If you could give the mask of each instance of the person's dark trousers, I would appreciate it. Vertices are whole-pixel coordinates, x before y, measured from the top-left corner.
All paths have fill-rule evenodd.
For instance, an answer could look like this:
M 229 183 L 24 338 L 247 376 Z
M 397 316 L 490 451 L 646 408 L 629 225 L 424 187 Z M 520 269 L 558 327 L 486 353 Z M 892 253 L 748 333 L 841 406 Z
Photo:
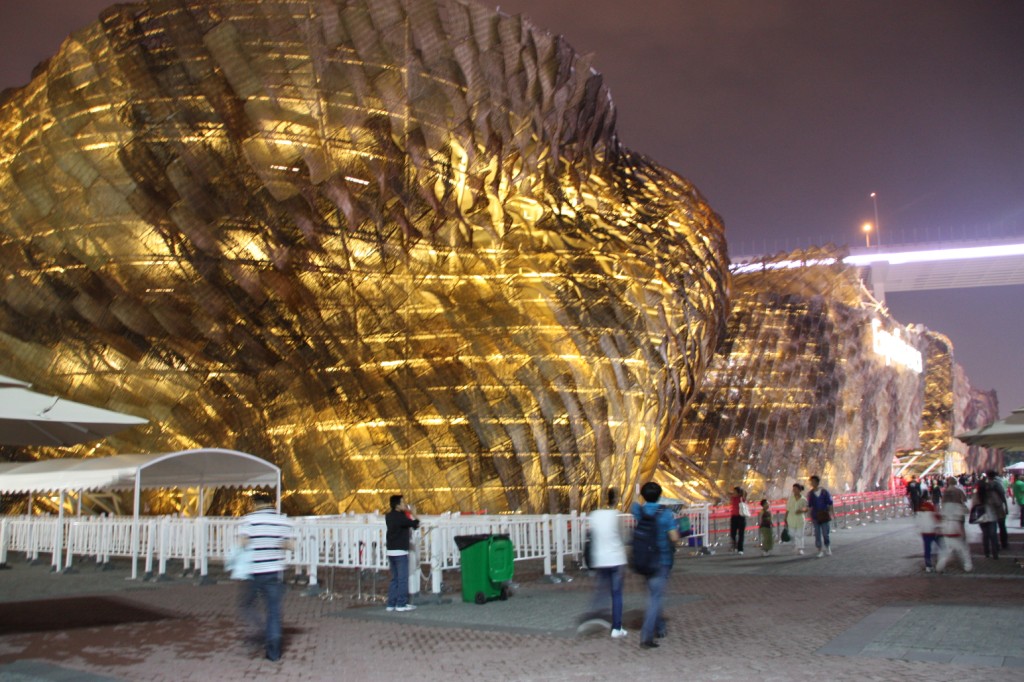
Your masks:
M 744 548 L 744 540 L 746 524 L 746 517 L 741 515 L 730 516 L 730 538 L 736 551 L 742 552 Z
M 388 556 L 391 575 L 391 579 L 388 590 L 387 607 L 404 607 L 408 604 L 409 566 L 409 555 Z
M 984 555 L 987 557 L 998 558 L 999 554 L 999 548 L 997 522 L 993 522 L 979 523 L 982 533 L 982 542 Z
M 924 555 L 925 565 L 928 569 L 933 567 L 933 563 L 932 559 L 933 555 L 933 545 L 937 549 L 939 541 L 937 536 L 933 534 L 922 534 L 922 536 L 924 547 Z
M 1008 534 L 1006 523 L 1006 516 L 997 519 L 999 541 L 1002 549 L 1009 549 Z
M 266 658 L 273 661 L 279 660 L 282 652 L 282 612 L 281 605 L 284 594 L 283 574 L 277 572 L 272 573 L 254 574 L 245 584 L 241 605 L 250 623 L 257 627 L 260 619 L 256 611 L 256 601 L 262 597 L 265 607 L 265 622 L 263 626 L 263 638 Z
M 656 637 L 664 637 L 666 633 L 666 625 L 662 612 L 664 593 L 671 570 L 671 565 L 661 565 L 657 573 L 647 578 L 648 594 L 648 601 L 641 630 L 641 643 L 652 643 Z

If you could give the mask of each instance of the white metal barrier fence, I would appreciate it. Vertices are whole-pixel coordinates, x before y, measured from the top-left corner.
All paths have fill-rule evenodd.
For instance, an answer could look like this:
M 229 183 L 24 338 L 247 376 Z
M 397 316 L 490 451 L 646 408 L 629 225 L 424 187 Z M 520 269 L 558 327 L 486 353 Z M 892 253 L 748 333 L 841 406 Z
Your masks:
M 565 573 L 565 559 L 580 560 L 587 531 L 587 516 L 572 513 L 556 515 L 451 515 L 420 517 L 421 526 L 413 536 L 411 564 L 421 569 L 410 574 L 410 591 L 418 594 L 422 577 L 429 577 L 433 594 L 441 593 L 443 571 L 459 569 L 461 556 L 454 538 L 463 535 L 508 535 L 513 545 L 514 561 L 541 560 L 545 575 Z M 62 548 L 64 570 L 73 570 L 75 558 L 105 564 L 113 558 L 132 558 L 132 517 L 92 516 L 66 517 L 61 529 L 55 516 L 10 516 L 0 518 L 0 564 L 5 563 L 9 551 L 23 552 L 28 559 L 37 560 L 40 554 L 49 554 L 55 571 L 62 566 L 54 548 Z M 384 518 L 376 514 L 329 517 L 295 517 L 296 544 L 289 563 L 315 587 L 320 568 L 387 570 Z M 166 576 L 169 561 L 181 561 L 185 571 L 208 576 L 210 561 L 224 562 L 237 540 L 238 517 L 190 517 L 160 516 L 140 520 L 137 556 L 144 560 L 146 578 Z M 707 544 L 708 506 L 685 509 L 693 534 Z M 623 515 L 623 528 L 627 538 L 633 525 L 631 515 Z

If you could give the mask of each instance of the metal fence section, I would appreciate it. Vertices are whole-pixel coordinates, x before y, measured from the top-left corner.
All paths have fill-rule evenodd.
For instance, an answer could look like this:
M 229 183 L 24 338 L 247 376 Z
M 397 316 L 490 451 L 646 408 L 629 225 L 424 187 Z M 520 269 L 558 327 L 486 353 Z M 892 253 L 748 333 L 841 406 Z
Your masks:
M 574 513 L 551 515 L 468 515 L 450 514 L 420 517 L 421 526 L 412 536 L 410 563 L 420 569 L 410 572 L 410 592 L 416 594 L 427 581 L 433 594 L 441 593 L 444 573 L 460 569 L 461 555 L 454 538 L 461 535 L 508 535 L 513 545 L 515 562 L 541 560 L 545 576 L 563 575 L 568 561 L 580 566 L 588 529 L 587 516 Z M 10 516 L 0 518 L 0 564 L 6 562 L 9 551 L 22 552 L 28 560 L 37 560 L 40 554 L 53 554 L 56 547 L 64 548 L 64 570 L 73 570 L 74 561 L 92 560 L 101 566 L 114 558 L 133 557 L 133 518 L 126 516 L 66 516 L 61 529 L 56 516 Z M 372 573 L 376 584 L 376 573 L 388 570 L 384 517 L 378 513 L 340 516 L 294 517 L 297 540 L 289 561 L 297 574 L 315 588 L 322 570 L 353 570 Z M 237 543 L 238 518 L 158 516 L 141 518 L 138 531 L 138 556 L 145 561 L 145 579 L 165 578 L 170 561 L 181 562 L 184 573 L 206 578 L 211 562 L 222 564 Z M 835 495 L 835 530 L 911 513 L 902 495 L 884 492 Z M 678 517 L 687 516 L 691 533 L 683 542 L 704 552 L 727 541 L 729 508 L 699 505 L 674 510 Z M 785 514 L 785 500 L 772 501 L 773 521 L 780 531 Z M 624 540 L 630 541 L 634 520 L 630 513 L 621 515 Z M 60 569 L 59 557 L 51 556 L 55 571 Z M 747 531 L 756 537 L 756 522 Z

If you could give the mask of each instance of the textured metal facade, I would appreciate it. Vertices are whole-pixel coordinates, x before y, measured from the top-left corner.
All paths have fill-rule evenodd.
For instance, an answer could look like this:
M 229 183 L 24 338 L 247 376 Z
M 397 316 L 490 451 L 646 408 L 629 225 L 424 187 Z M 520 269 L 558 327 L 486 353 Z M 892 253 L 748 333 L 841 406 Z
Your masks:
M 875 350 L 873 319 L 880 329 L 899 333 L 909 346 L 922 351 L 927 345 L 919 330 L 899 326 L 865 288 L 855 268 L 842 265 L 838 253 L 825 249 L 781 255 L 732 278 L 734 300 L 726 335 L 687 414 L 681 434 L 663 458 L 658 478 L 677 495 L 688 500 L 720 500 L 732 486 L 740 485 L 756 496 L 783 497 L 794 480 L 802 481 L 816 473 L 834 491 L 888 488 L 893 453 L 898 449 L 917 447 L 924 395 L 924 375 L 886 359 Z
M 721 222 L 687 181 L 618 144 L 614 108 L 600 76 L 561 39 L 484 7 L 455 0 L 155 0 L 110 8 L 95 25 L 73 36 L 25 87 L 5 95 L 0 114 L 0 372 L 32 381 L 38 389 L 149 418 L 153 425 L 105 442 L 96 454 L 219 446 L 252 452 L 282 465 L 290 508 L 323 512 L 380 509 L 389 494 L 401 490 L 424 511 L 471 509 L 542 511 L 587 507 L 607 484 L 627 490 L 652 472 L 672 437 L 725 324 L 728 277 Z

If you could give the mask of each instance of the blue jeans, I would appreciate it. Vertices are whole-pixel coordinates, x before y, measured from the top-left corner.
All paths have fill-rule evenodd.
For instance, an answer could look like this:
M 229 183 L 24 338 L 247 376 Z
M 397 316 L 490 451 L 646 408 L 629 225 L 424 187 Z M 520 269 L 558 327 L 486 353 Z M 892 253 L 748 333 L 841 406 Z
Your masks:
M 939 537 L 933 534 L 922 534 L 922 536 L 924 547 L 924 552 L 925 566 L 930 569 L 933 565 L 932 560 L 932 551 L 933 545 L 937 548 L 939 544 Z
M 388 589 L 387 607 L 405 607 L 408 603 L 409 567 L 409 555 L 388 556 L 391 578 Z
M 590 610 L 592 613 L 601 611 L 600 605 L 607 597 L 610 591 L 612 602 L 612 629 L 622 629 L 623 591 L 625 570 L 623 566 L 597 567 L 598 584 L 592 599 Z
M 814 520 L 814 527 L 815 545 L 820 551 L 823 547 L 827 548 L 830 547 L 830 532 L 831 522 L 820 523 Z
M 281 606 L 284 594 L 283 574 L 277 572 L 271 573 L 255 574 L 245 582 L 241 602 L 241 606 L 246 619 L 252 627 L 254 634 L 262 628 L 266 658 L 277 661 L 281 656 L 282 624 L 282 611 Z M 265 623 L 261 624 L 259 615 L 256 609 L 256 602 L 261 596 L 265 603 Z
M 656 636 L 663 636 L 666 631 L 665 622 L 662 615 L 662 605 L 664 593 L 672 566 L 663 564 L 656 574 L 647 579 L 649 597 L 641 632 L 641 642 L 651 642 Z

